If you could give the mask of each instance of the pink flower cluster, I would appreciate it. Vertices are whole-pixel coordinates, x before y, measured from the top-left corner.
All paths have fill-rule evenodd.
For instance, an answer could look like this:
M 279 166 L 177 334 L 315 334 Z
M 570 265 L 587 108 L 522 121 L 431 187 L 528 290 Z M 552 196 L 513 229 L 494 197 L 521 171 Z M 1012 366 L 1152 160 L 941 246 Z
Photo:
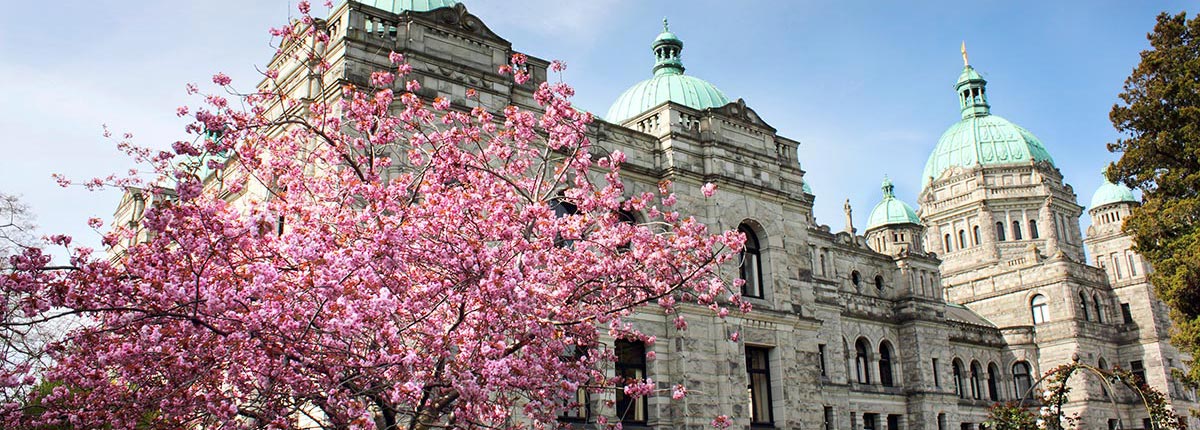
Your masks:
M 316 416 L 339 428 L 373 428 L 376 422 L 418 419 L 433 427 L 455 422 L 499 427 L 519 416 L 537 427 L 551 426 L 579 388 L 622 390 L 633 397 L 655 395 L 654 380 L 616 381 L 606 377 L 603 362 L 616 358 L 600 342 L 600 330 L 654 344 L 624 318 L 651 302 L 668 311 L 680 331 L 688 324 L 676 307 L 692 301 L 727 315 L 716 299 L 737 291 L 718 270 L 742 244 L 737 232 L 712 233 L 696 219 L 674 211 L 672 186 L 664 181 L 657 193 L 630 193 L 620 178 L 625 155 L 618 151 L 599 159 L 585 131 L 593 117 L 572 107 L 570 86 L 540 82 L 531 87 L 540 110 L 462 111 L 445 98 L 423 99 L 414 79 L 399 96 L 389 89 L 396 75 L 389 71 L 372 75 L 369 91 L 348 84 L 334 100 L 299 101 L 277 87 L 234 98 L 201 93 L 205 105 L 175 112 L 195 119 L 186 129 L 192 135 L 162 152 L 122 142 L 118 145 L 155 177 L 144 190 L 146 205 L 135 225 L 117 225 L 105 238 L 114 258 L 95 258 L 88 249 L 72 248 L 69 268 L 50 267 L 47 254 L 33 247 L 10 260 L 12 270 L 0 279 L 0 291 L 13 303 L 0 318 L 84 316 L 63 342 L 51 342 L 41 351 L 51 364 L 42 371 L 12 354 L 0 358 L 0 425 L 10 428 L 69 426 L 77 428 L 241 428 L 253 425 L 293 429 L 300 414 Z M 290 44 L 323 35 L 304 19 L 272 32 Z M 506 69 L 520 85 L 531 79 L 526 56 L 515 53 Z M 83 183 L 95 187 L 130 185 L 129 178 L 111 177 Z M 36 396 L 45 412 L 33 415 L 21 407 L 23 396 Z M 295 54 L 318 72 L 329 66 L 324 59 Z M 646 223 L 629 223 L 618 212 L 637 212 Z M 391 54 L 398 75 L 406 73 L 402 55 Z M 675 384 L 670 397 L 682 400 L 688 390 Z M 575 212 L 556 215 L 554 207 L 567 202 Z M 230 77 L 217 73 L 212 83 L 229 86 Z M 52 237 L 57 246 L 71 247 L 70 237 Z M 712 425 L 726 428 L 730 418 L 721 416 Z M 18 334 L 0 325 L 0 338 Z M 301 13 L 308 18 L 309 2 L 300 2 Z

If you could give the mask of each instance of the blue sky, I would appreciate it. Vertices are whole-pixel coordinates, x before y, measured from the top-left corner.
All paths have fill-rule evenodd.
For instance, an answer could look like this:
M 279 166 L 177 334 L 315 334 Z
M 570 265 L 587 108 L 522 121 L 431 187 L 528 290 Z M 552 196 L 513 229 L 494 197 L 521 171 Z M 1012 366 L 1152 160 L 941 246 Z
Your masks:
M 991 111 L 1031 130 L 1045 145 L 1085 206 L 1100 181 L 1099 170 L 1116 156 L 1103 148 L 1116 137 L 1108 114 L 1160 11 L 1177 12 L 1191 6 L 1188 2 L 1046 1 L 903 2 L 897 1 L 741 1 L 531 0 L 525 1 L 465 0 L 469 9 L 522 52 L 567 62 L 566 80 L 577 88 L 576 105 L 601 114 L 625 88 L 651 75 L 649 45 L 668 16 L 673 30 L 685 43 L 683 58 L 688 73 L 711 81 L 732 99 L 742 98 L 783 135 L 800 141 L 800 160 L 817 195 L 817 221 L 842 228 L 842 200 L 851 199 L 859 227 L 881 195 L 878 186 L 885 173 L 896 183 L 898 196 L 914 204 L 924 163 L 941 133 L 960 117 L 952 86 L 962 67 L 958 46 L 965 39 L 972 63 L 988 80 Z M 67 233 L 94 247 L 99 240 L 84 223 L 90 215 L 109 219 L 120 193 L 57 188 L 49 176 L 58 171 L 80 179 L 127 170 L 131 164 L 100 136 L 102 123 L 119 132 L 132 132 L 139 143 L 163 147 L 182 136 L 183 121 L 174 116 L 174 107 L 195 102 L 184 95 L 185 82 L 208 83 L 213 72 L 227 72 L 241 88 L 249 88 L 272 53 L 267 28 L 285 21 L 292 8 L 287 0 L 146 2 L 90 0 L 53 2 L 53 10 L 31 1 L 11 4 L 0 18 L 0 79 L 7 103 L 0 103 L 0 126 L 5 132 L 0 169 L 0 191 L 21 195 L 31 206 L 43 233 Z

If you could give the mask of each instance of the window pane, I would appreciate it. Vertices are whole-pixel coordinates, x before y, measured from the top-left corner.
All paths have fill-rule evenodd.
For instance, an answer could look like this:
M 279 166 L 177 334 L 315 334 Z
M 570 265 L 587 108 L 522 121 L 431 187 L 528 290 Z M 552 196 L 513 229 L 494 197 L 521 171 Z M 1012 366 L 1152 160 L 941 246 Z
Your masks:
M 746 354 L 748 378 L 749 382 L 747 391 L 751 415 L 751 422 L 757 424 L 769 424 L 773 423 L 768 354 L 768 350 L 760 348 L 746 347 Z

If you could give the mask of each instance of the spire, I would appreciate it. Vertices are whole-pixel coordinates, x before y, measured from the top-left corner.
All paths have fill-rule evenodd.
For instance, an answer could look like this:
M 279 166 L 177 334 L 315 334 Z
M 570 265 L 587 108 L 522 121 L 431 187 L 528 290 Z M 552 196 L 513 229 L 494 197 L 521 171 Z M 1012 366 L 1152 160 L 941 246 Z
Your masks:
M 656 63 L 653 69 L 655 75 L 670 74 L 682 74 L 685 69 L 682 63 L 680 56 L 683 46 L 683 42 L 675 35 L 669 31 L 669 25 L 668 21 L 665 17 L 663 20 L 663 30 L 654 41 L 652 45 L 652 50 L 656 59 Z
M 990 107 L 987 101 L 986 90 L 986 81 L 969 63 L 964 41 L 961 46 L 961 51 L 964 64 L 964 70 L 960 75 L 956 86 L 963 118 L 986 116 L 990 114 Z

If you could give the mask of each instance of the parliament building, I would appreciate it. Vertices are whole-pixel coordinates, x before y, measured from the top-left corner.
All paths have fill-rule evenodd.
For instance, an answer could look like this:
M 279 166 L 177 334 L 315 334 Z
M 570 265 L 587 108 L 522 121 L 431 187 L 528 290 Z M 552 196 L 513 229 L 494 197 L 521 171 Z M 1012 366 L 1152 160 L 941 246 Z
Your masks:
M 817 192 L 807 183 L 798 141 L 778 134 L 768 121 L 771 112 L 757 112 L 742 99 L 730 97 L 683 65 L 683 41 L 664 26 L 647 52 L 630 52 L 628 64 L 653 63 L 644 81 L 633 83 L 587 131 L 594 145 L 628 154 L 623 173 L 629 192 L 653 191 L 663 178 L 673 181 L 681 212 L 694 215 L 715 230 L 739 229 L 747 235 L 746 249 L 728 275 L 747 280 L 742 292 L 755 311 L 721 320 L 705 308 L 689 307 L 689 329 L 677 332 L 669 317 L 651 309 L 629 318 L 643 331 L 660 339 L 651 346 L 618 342 L 615 372 L 688 386 L 690 394 L 677 402 L 662 394 L 635 401 L 613 394 L 581 395 L 579 405 L 562 414 L 574 426 L 590 429 L 600 415 L 623 422 L 626 428 L 703 429 L 717 414 L 732 416 L 735 428 L 915 430 L 983 429 L 990 405 L 1040 396 L 1037 382 L 1045 371 L 1074 360 L 1107 369 L 1118 367 L 1143 376 L 1182 415 L 1197 406 L 1195 393 L 1171 376 L 1191 360 L 1168 342 L 1169 316 L 1147 279 L 1150 268 L 1119 227 L 1139 202 L 1127 187 L 1105 182 L 1085 207 L 1053 161 L 1053 142 L 1043 143 L 1030 131 L 994 113 L 988 101 L 987 81 L 968 63 L 946 89 L 946 103 L 959 103 L 961 114 L 931 147 L 917 202 L 901 201 L 883 175 L 878 200 L 863 227 L 855 228 L 848 209 L 844 229 L 819 224 L 812 213 Z M 480 105 L 497 112 L 510 105 L 536 110 L 532 92 L 547 76 L 548 62 L 530 53 L 528 65 L 533 79 L 522 85 L 496 72 L 518 49 L 455 0 L 351 0 L 338 3 L 323 22 L 334 36 L 324 48 L 336 79 L 366 87 L 372 72 L 389 68 L 389 52 L 404 53 L 423 97 L 442 97 L 459 106 Z M 1074 377 L 1066 410 L 1080 415 L 1082 429 L 1142 428 L 1149 425 L 1143 402 L 1127 389 L 1108 390 L 1096 377 Z M 313 91 L 299 67 L 286 67 L 287 54 L 270 63 L 298 92 Z M 721 189 L 713 198 L 704 198 L 699 188 L 710 181 Z M 340 85 L 327 86 L 337 94 L 299 94 L 305 97 L 339 97 Z M 1086 232 L 1080 230 L 1080 216 L 1092 219 Z M 658 358 L 646 361 L 648 347 Z

